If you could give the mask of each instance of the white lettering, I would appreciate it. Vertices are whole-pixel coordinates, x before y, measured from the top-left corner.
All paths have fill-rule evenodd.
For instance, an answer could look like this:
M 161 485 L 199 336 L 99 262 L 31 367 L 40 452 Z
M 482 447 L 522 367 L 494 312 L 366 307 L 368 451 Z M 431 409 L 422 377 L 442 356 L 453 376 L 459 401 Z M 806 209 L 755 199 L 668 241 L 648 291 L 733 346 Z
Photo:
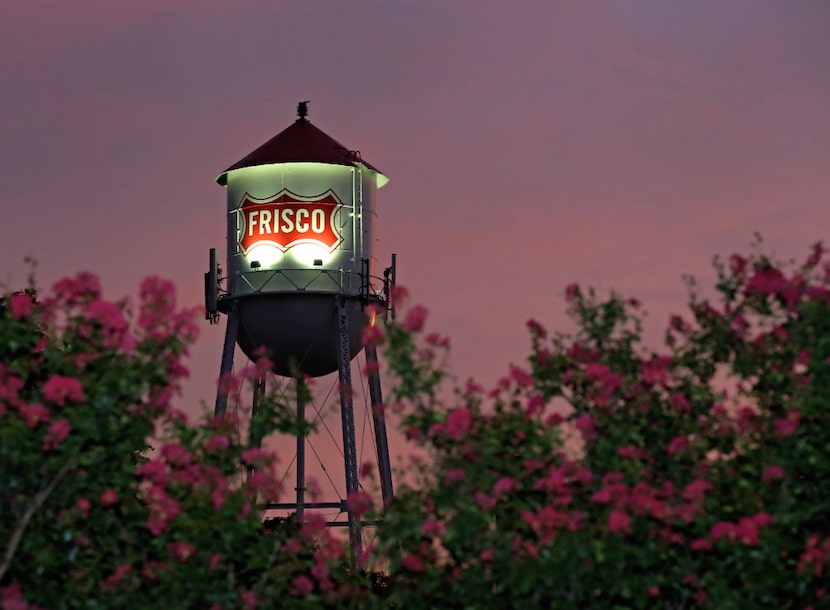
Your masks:
M 307 221 L 305 222 L 301 221 L 301 216 L 307 219 L 309 215 L 309 210 L 301 208 L 296 211 L 295 220 L 296 218 L 296 230 L 301 233 L 306 233 L 309 229 L 309 225 Z
M 311 215 L 312 231 L 319 234 L 325 232 L 325 212 L 321 209 L 317 208 L 312 211 Z
M 259 219 L 259 235 L 267 234 L 271 234 L 270 221 L 271 223 L 271 211 L 266 209 L 265 209 L 260 212 Z
M 281 214 L 282 222 L 280 229 L 282 232 L 289 233 L 294 230 L 294 224 L 292 216 L 293 214 L 293 209 L 287 208 L 283 209 Z
M 256 221 L 255 219 L 258 214 L 258 210 L 251 210 L 248 215 L 248 236 L 253 236 L 253 232 Z

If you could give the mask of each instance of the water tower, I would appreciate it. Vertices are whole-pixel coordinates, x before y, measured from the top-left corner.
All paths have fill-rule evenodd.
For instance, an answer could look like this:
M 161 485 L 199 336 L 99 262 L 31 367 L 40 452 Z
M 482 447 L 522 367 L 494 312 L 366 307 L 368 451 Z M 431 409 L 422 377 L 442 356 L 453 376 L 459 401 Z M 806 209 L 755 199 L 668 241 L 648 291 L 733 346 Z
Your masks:
M 368 306 L 389 310 L 389 295 L 395 280 L 395 261 L 378 276 L 375 270 L 374 245 L 375 194 L 389 180 L 355 150 L 342 145 L 308 121 L 308 102 L 299 103 L 297 121 L 218 175 L 217 182 L 227 190 L 227 259 L 223 277 L 217 262 L 215 249 L 211 249 L 210 268 L 205 277 L 207 319 L 217 324 L 222 313 L 227 321 L 220 374 L 231 372 L 236 344 L 251 359 L 263 347 L 273 362 L 273 373 L 302 382 L 303 376 L 318 377 L 338 371 L 346 495 L 359 489 L 351 382 L 351 361 L 361 350 L 361 332 L 369 320 Z M 367 346 L 366 355 L 380 482 L 384 503 L 392 498 L 392 481 L 375 348 Z M 341 499 L 331 502 L 305 502 L 305 438 L 297 437 L 296 503 L 268 505 L 271 509 L 295 510 L 300 521 L 305 509 L 338 509 L 347 513 L 352 549 L 361 548 L 360 524 Z M 217 394 L 215 414 L 225 414 L 227 394 Z M 257 382 L 253 397 L 253 412 L 266 384 L 264 377 Z M 304 403 L 298 390 L 298 418 L 304 420 Z

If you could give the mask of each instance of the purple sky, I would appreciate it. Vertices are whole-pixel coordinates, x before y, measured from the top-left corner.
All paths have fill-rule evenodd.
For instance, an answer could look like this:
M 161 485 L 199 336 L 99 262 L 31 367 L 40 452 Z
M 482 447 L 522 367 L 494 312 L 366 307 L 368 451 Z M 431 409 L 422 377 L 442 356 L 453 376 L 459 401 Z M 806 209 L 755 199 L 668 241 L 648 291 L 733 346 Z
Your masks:
M 217 246 L 224 257 L 225 195 L 214 176 L 294 121 L 296 101 L 310 99 L 310 121 L 381 169 L 392 181 L 378 193 L 379 263 L 398 253 L 399 280 L 432 311 L 430 325 L 453 338 L 455 371 L 463 378 L 473 373 L 488 385 L 526 351 L 525 319 L 533 317 L 554 328 L 566 328 L 561 297 L 566 283 L 577 281 L 639 297 L 647 307 L 654 337 L 684 302 L 683 273 L 709 278 L 710 257 L 747 248 L 757 230 L 780 256 L 805 255 L 808 244 L 827 237 L 830 213 L 830 4 L 822 0 L 772 0 L 478 1 L 230 2 L 214 0 L 144 0 L 140 2 L 5 0 L 0 29 L 0 178 L 4 187 L 0 282 L 14 288 L 25 284 L 24 255 L 37 258 L 41 285 L 82 269 L 98 272 L 110 297 L 134 293 L 142 277 L 156 273 L 176 281 L 183 303 L 201 303 L 208 248 Z M 211 402 L 225 327 L 205 327 L 194 357 L 185 403 Z

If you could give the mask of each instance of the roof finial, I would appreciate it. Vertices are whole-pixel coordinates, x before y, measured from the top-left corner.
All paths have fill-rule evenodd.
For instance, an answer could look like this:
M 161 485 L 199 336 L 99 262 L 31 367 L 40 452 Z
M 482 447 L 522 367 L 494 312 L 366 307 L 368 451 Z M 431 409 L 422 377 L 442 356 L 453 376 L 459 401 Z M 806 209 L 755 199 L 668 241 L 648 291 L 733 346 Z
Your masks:
M 308 106 L 309 102 L 308 100 L 302 101 L 298 103 L 297 109 L 297 113 L 300 120 L 305 120 L 308 114 Z

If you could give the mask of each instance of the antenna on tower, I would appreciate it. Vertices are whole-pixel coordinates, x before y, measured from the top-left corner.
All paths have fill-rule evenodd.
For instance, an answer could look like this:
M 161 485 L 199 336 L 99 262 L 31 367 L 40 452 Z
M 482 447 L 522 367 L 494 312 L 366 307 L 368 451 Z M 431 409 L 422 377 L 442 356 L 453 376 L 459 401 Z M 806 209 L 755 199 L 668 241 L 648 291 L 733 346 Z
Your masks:
M 218 324 L 219 320 L 218 302 L 219 282 L 219 268 L 217 262 L 217 253 L 215 248 L 211 248 L 209 255 L 209 270 L 205 275 L 205 319 L 212 324 Z
M 301 120 L 305 120 L 308 114 L 308 108 L 309 102 L 308 100 L 302 101 L 298 103 L 297 110 L 298 118 Z

